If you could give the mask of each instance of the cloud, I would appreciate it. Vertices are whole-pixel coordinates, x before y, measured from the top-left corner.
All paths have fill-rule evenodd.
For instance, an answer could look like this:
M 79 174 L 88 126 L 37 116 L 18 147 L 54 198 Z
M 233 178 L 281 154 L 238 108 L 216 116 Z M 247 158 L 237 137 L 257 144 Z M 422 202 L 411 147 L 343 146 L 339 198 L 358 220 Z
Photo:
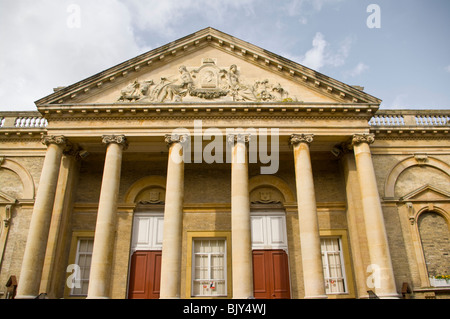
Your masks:
M 449 73 L 450 73 L 450 65 L 449 65 L 445 67 L 444 70 Z
M 360 75 L 364 72 L 369 69 L 369 66 L 368 66 L 362 62 L 360 62 L 352 69 L 346 72 L 345 71 L 345 76 L 350 77 L 355 77 Z
M 352 39 L 349 37 L 345 38 L 339 46 L 338 50 L 335 52 L 331 51 L 330 45 L 325 39 L 324 35 L 318 31 L 313 38 L 312 44 L 312 48 L 309 50 L 299 59 L 300 63 L 310 68 L 318 71 L 325 66 L 329 66 L 336 67 L 342 66 L 345 62 L 350 52 L 352 43 Z
M 2 46 L 0 53 L 0 110 L 35 110 L 34 101 L 51 93 L 53 88 L 72 84 L 83 79 L 152 49 L 148 44 L 152 41 L 155 47 L 164 43 L 159 44 L 153 39 L 156 34 L 164 41 L 168 38 L 173 40 L 180 31 L 187 35 L 187 27 L 205 22 L 212 24 L 216 21 L 227 21 L 231 12 L 239 11 L 241 17 L 254 15 L 253 8 L 254 0 L 233 0 L 227 1 L 189 0 L 181 1 L 175 0 L 153 1 L 123 0 L 62 0 L 58 1 L 46 0 L 37 1 L 25 0 L 0 2 L 0 39 Z
M 0 38 L 3 48 L 0 52 L 0 75 L 0 92 L 1 108 L 5 110 L 35 110 L 34 101 L 51 93 L 54 87 L 69 85 L 143 52 L 144 48 L 137 45 L 131 27 L 131 17 L 124 6 L 117 0 L 99 0 L 97 1 L 78 1 L 76 5 L 68 1 L 12 1 L 2 5 L 0 12 L 0 28 L 8 31 L 1 33 Z

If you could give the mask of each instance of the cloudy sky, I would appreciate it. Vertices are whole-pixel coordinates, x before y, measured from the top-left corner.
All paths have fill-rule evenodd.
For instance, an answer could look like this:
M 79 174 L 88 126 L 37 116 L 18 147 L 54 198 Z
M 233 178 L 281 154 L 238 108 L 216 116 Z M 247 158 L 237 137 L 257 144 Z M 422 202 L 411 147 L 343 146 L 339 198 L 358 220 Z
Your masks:
M 207 27 L 212 27 L 290 59 L 350 85 L 365 86 L 365 91 L 383 100 L 381 107 L 387 109 L 450 109 L 450 0 L 194 0 L 0 0 L 0 110 L 20 111 L 35 110 L 34 101 L 52 93 L 54 87 L 67 86 L 145 52 Z

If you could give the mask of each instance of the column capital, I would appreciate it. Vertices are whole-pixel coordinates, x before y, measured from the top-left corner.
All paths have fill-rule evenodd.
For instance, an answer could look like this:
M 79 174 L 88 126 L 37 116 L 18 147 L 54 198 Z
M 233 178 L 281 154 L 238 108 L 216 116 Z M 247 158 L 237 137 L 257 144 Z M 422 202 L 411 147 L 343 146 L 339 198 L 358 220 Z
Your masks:
M 366 133 L 362 134 L 354 134 L 352 137 L 352 145 L 354 145 L 362 143 L 372 144 L 375 140 L 374 135 L 373 133 Z
M 44 145 L 48 146 L 49 144 L 64 145 L 68 142 L 67 141 L 66 137 L 62 136 L 55 136 L 52 135 L 48 136 L 44 136 L 41 141 Z
M 122 146 L 123 150 L 126 150 L 128 147 L 128 143 L 127 139 L 125 135 L 103 135 L 102 138 L 102 143 L 106 144 L 115 143 Z
M 165 137 L 165 142 L 168 147 L 175 143 L 184 143 L 188 141 L 189 141 L 189 135 L 187 134 L 166 134 Z
M 289 144 L 292 145 L 293 145 L 301 143 L 305 143 L 309 144 L 313 142 L 314 136 L 314 134 L 292 134 L 289 139 Z
M 231 133 L 229 134 L 228 134 L 226 139 L 228 144 L 234 144 L 235 142 L 248 143 L 250 142 L 251 138 L 251 134 L 235 133 Z

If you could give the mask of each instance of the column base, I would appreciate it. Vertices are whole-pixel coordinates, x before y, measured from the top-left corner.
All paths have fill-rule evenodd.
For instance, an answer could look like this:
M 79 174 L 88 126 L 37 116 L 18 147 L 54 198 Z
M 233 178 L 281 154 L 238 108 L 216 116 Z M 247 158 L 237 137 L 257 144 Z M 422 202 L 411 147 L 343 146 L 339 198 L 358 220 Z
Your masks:
M 328 299 L 328 296 L 326 295 L 320 295 L 316 296 L 305 296 L 304 299 Z
M 36 296 L 34 295 L 17 295 L 13 298 L 16 299 L 35 299 L 37 298 L 37 294 Z

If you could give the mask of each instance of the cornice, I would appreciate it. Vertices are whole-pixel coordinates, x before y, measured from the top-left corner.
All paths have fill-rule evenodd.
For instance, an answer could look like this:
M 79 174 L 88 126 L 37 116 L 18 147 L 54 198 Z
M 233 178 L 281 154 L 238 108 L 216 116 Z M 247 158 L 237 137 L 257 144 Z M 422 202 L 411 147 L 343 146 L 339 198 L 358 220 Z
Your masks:
M 41 113 L 48 121 L 79 121 L 96 119 L 97 120 L 121 120 L 146 119 L 169 120 L 175 117 L 192 118 L 216 118 L 226 119 L 243 118 L 262 119 L 269 118 L 273 119 L 280 118 L 299 118 L 360 119 L 369 120 L 377 110 L 377 106 L 372 104 L 330 104 L 324 103 L 310 104 L 312 103 L 287 103 L 210 103 L 196 104 L 192 103 L 148 104 L 93 104 L 81 105 L 41 106 Z
M 212 46 L 260 67 L 271 71 L 320 93 L 345 103 L 373 103 L 379 105 L 382 101 L 351 86 L 331 78 L 313 70 L 256 46 L 212 28 L 207 28 L 155 49 L 124 62 L 79 82 L 61 89 L 35 102 L 40 112 L 42 106 L 46 104 L 59 105 L 80 101 L 84 98 L 96 93 L 121 81 L 135 73 L 145 70 L 149 71 L 191 52 L 207 47 Z
M 382 128 L 378 127 L 369 129 L 371 133 L 375 134 L 375 140 L 401 140 L 436 139 L 448 139 L 449 135 L 450 127 L 440 127 L 424 126 L 420 127 L 419 126 L 415 127 L 399 127 L 395 128 L 391 127 Z

